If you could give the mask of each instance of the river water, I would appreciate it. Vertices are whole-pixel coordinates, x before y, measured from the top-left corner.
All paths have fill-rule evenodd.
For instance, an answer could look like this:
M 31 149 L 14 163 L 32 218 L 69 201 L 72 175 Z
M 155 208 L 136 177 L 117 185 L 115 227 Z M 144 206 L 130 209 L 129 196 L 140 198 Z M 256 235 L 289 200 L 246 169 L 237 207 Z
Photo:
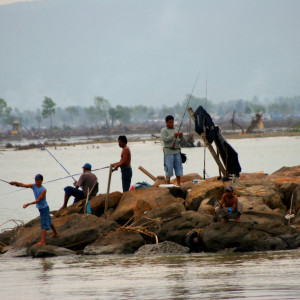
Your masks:
M 300 263 L 300 251 L 286 251 L 258 253 L 189 254 L 177 256 L 173 255 L 141 258 L 132 255 L 116 256 L 84 256 L 51 258 L 41 259 L 0 257 L 0 299 L 58 299 L 62 298 L 83 299 L 240 299 L 244 298 L 255 299 L 300 299 L 300 289 L 299 275 Z M 281 137 L 234 140 L 228 141 L 238 153 L 243 173 L 260 171 L 270 174 L 283 166 L 300 165 L 300 137 Z M 24 151 L 0 151 L 0 179 L 8 181 L 13 180 L 32 184 L 35 173 L 43 173 L 45 182 L 66 176 L 66 172 L 51 156 L 48 152 L 36 149 Z M 85 162 L 90 162 L 93 168 L 101 168 L 119 160 L 121 151 L 116 143 L 49 148 L 48 149 L 71 174 L 80 173 Z M 39 215 L 35 207 L 22 208 L 23 203 L 33 200 L 32 190 L 19 189 L 1 181 L 1 196 L 0 231 L 13 227 L 18 220 L 27 221 Z M 129 143 L 132 154 L 133 182 L 144 181 L 151 183 L 151 179 L 137 169 L 142 166 L 155 176 L 164 174 L 162 162 L 162 149 L 159 143 L 146 141 Z M 47 200 L 52 210 L 60 208 L 63 201 L 63 188 L 73 182 L 68 178 L 44 185 L 47 189 Z M 188 160 L 184 167 L 184 174 L 195 172 L 203 174 L 204 148 L 189 148 L 182 151 L 187 154 Z M 206 152 L 206 171 L 209 176 L 218 176 L 218 169 L 208 150 Z M 95 172 L 100 182 L 100 193 L 106 193 L 108 176 L 108 169 Z M 121 190 L 120 171 L 112 173 L 111 191 Z

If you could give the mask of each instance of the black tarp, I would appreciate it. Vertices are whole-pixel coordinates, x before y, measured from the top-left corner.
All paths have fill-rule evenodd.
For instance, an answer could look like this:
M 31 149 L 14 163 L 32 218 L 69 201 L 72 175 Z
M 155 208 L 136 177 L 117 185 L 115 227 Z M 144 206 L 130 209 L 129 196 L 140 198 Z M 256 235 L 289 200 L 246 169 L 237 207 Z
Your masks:
M 238 154 L 231 146 L 221 134 L 218 126 L 215 126 L 209 114 L 205 110 L 202 106 L 199 106 L 194 113 L 195 121 L 195 131 L 200 135 L 205 132 L 207 140 L 211 145 L 213 141 L 215 143 L 226 170 L 229 175 L 234 175 L 239 176 L 241 169 L 238 159 Z

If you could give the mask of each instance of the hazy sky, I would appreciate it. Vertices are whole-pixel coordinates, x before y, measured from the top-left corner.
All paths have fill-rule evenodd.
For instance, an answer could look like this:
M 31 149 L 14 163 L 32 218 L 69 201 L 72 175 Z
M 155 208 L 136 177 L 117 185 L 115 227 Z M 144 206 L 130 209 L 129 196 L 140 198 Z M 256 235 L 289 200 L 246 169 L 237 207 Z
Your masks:
M 192 89 L 198 72 L 200 76 L 193 94 L 198 97 L 205 97 L 205 75 L 207 69 L 208 77 L 208 98 L 215 102 L 232 99 L 251 99 L 255 95 L 262 99 L 275 97 L 300 95 L 300 1 L 296 0 L 84 0 L 0 1 L 0 97 L 5 99 L 9 106 L 25 109 L 34 109 L 41 106 L 44 96 L 50 97 L 60 106 L 78 105 L 85 106 L 92 105 L 94 96 L 101 96 L 109 100 L 111 104 L 132 105 L 140 104 L 151 105 L 173 105 L 177 102 L 181 102 Z

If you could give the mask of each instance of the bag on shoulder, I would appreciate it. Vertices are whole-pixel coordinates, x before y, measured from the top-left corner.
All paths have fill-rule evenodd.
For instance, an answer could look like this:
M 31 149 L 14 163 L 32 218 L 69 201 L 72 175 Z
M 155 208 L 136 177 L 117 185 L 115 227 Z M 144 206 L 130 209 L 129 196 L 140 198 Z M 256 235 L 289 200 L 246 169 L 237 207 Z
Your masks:
M 180 152 L 182 163 L 185 163 L 187 159 L 187 158 L 186 154 L 185 154 L 181 152 Z

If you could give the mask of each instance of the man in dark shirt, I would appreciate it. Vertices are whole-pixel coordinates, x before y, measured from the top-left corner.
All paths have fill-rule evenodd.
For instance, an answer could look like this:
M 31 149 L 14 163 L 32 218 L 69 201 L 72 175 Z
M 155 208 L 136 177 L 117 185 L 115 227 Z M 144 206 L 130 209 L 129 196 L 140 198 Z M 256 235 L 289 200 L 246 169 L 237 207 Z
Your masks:
M 67 206 L 68 201 L 71 196 L 74 196 L 74 203 L 75 203 L 87 197 L 88 192 L 91 196 L 95 196 L 97 194 L 98 190 L 98 186 L 97 177 L 92 173 L 91 172 L 91 164 L 87 163 L 82 167 L 83 169 L 83 173 L 80 177 L 78 181 L 75 180 L 75 188 L 71 186 L 68 186 L 64 188 L 65 194 L 63 207 L 62 205 L 61 209 L 68 207 Z M 83 190 L 79 190 L 79 187 L 83 188 L 81 189 Z

